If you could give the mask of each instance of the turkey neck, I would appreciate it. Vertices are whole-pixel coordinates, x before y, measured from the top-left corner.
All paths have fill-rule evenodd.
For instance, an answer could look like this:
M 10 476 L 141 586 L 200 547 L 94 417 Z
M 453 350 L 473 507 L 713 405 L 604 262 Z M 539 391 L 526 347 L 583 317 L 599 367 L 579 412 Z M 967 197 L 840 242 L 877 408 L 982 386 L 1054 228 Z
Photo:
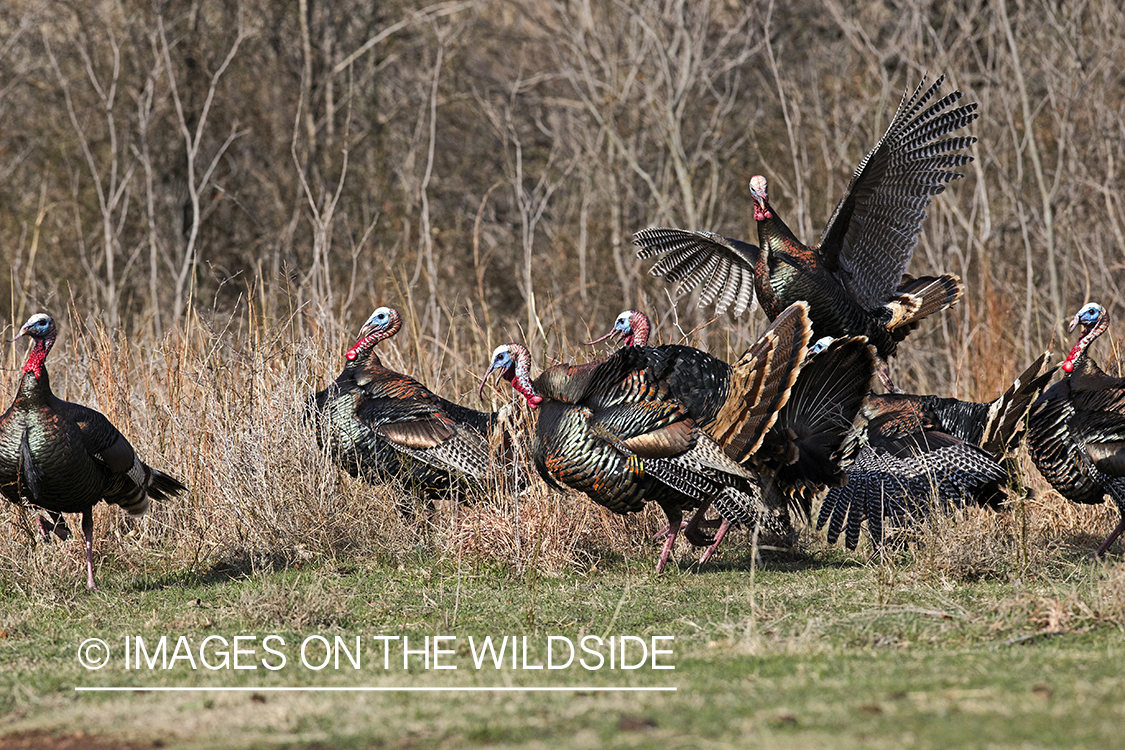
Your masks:
M 373 349 L 377 341 L 356 351 L 353 359 L 346 359 L 344 368 L 338 380 L 350 380 L 360 384 L 370 381 L 376 374 L 387 370 L 382 365 L 380 359 Z
M 1085 331 L 1073 348 L 1062 366 L 1064 372 L 1074 375 L 1106 375 L 1088 355 L 1088 348 L 1096 338 L 1100 336 L 1108 327 L 1108 323 L 1103 317 Z
M 54 336 L 44 339 L 33 339 L 34 343 L 29 352 L 24 366 L 18 391 L 19 395 L 17 400 L 29 405 L 41 405 L 45 403 L 47 395 L 51 392 L 48 372 L 45 366 L 45 360 L 54 342 Z
M 29 373 L 33 375 L 37 378 L 46 377 L 45 362 L 46 358 L 54 343 L 55 337 L 52 335 L 45 339 L 33 338 L 34 343 L 29 352 L 23 370 L 24 374 Z
M 782 220 L 776 216 L 770 206 L 757 221 L 759 244 L 763 252 L 759 253 L 754 266 L 755 288 L 759 303 L 772 322 L 788 306 L 783 300 L 789 291 L 795 276 L 799 276 L 801 271 L 811 272 L 816 267 L 815 258 L 805 245 L 801 244 Z

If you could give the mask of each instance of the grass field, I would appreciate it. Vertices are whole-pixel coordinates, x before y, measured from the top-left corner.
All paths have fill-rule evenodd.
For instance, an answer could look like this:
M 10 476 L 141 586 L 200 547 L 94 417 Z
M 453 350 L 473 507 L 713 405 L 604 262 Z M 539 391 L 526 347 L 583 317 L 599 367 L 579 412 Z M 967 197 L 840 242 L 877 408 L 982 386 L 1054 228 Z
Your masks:
M 981 513 L 931 535 L 883 562 L 826 548 L 811 538 L 800 553 L 766 556 L 764 567 L 754 572 L 746 549 L 733 544 L 717 564 L 699 569 L 687 554 L 664 576 L 652 575 L 653 551 L 592 556 L 586 569 L 552 575 L 443 554 L 423 540 L 413 548 L 377 561 L 322 562 L 257 573 L 226 567 L 195 573 L 175 572 L 153 558 L 150 570 L 112 558 L 102 562 L 100 592 L 85 594 L 79 576 L 55 579 L 38 592 L 7 592 L 0 621 L 0 747 L 307 747 L 330 748 L 500 746 L 558 747 L 645 746 L 682 747 L 1047 747 L 1112 746 L 1125 713 L 1125 683 L 1117 672 L 1125 651 L 1125 563 L 1088 559 L 1092 536 L 1031 529 L 1032 563 L 1021 572 L 1013 517 Z M 549 671 L 475 664 L 467 642 L 489 636 L 527 636 L 527 665 L 543 664 L 547 637 L 672 636 L 658 662 L 675 670 L 569 668 Z M 168 656 L 181 635 L 195 652 L 207 636 L 255 636 L 240 664 L 259 664 L 258 670 L 192 669 L 183 655 L 167 669 L 124 669 L 123 638 L 142 636 L 151 659 L 160 636 L 168 636 Z M 304 693 L 271 691 L 166 693 L 143 688 L 168 687 L 581 687 L 576 693 L 454 692 Z M 317 671 L 301 665 L 297 644 L 312 634 L 363 645 L 359 670 L 346 660 Z M 404 636 L 414 648 L 425 636 L 453 636 L 440 660 L 457 670 L 426 669 L 417 655 L 404 670 L 399 642 L 391 641 L 389 671 L 377 636 Z M 77 662 L 78 645 L 90 636 L 105 639 L 114 651 L 106 668 L 89 672 Z M 956 543 L 988 526 L 999 528 L 992 553 Z M 282 669 L 264 670 L 261 662 L 280 663 L 260 645 L 270 635 L 287 660 Z M 76 693 L 75 686 L 135 686 L 136 693 Z M 675 687 L 675 692 L 613 692 L 615 687 Z M 327 653 L 313 642 L 306 659 L 315 666 Z M 222 660 L 213 642 L 205 657 L 214 665 Z M 60 551 L 41 544 L 35 555 L 58 555 Z
M 0 749 L 457 747 L 464 746 L 600 747 L 608 744 L 670 747 L 1051 747 L 1111 745 L 1125 712 L 1125 682 L 1116 675 L 1125 644 L 1125 566 L 1119 554 L 1098 562 L 1088 556 L 1117 520 L 1111 506 L 1078 507 L 1050 492 L 1025 459 L 1023 472 L 1033 491 L 1002 513 L 969 509 L 956 519 L 940 518 L 874 560 L 866 541 L 855 554 L 827 546 L 822 535 L 806 528 L 795 552 L 768 552 L 756 571 L 745 532 L 733 534 L 714 563 L 700 568 L 687 548 L 664 576 L 653 575 L 660 511 L 618 518 L 576 494 L 551 492 L 537 478 L 519 497 L 497 487 L 457 513 L 440 507 L 431 525 L 406 523 L 396 509 L 402 490 L 365 484 L 342 475 L 319 450 L 302 416 L 306 395 L 328 381 L 349 339 L 344 331 L 310 338 L 282 330 L 250 335 L 200 326 L 152 347 L 116 338 L 97 327 L 70 329 L 49 362 L 54 392 L 106 412 L 151 462 L 185 480 L 191 492 L 155 506 L 139 524 L 103 504 L 94 511 L 98 592 L 86 593 L 80 534 L 65 543 L 40 541 L 31 514 L 6 503 L 7 525 L 0 547 Z M 601 636 L 604 661 L 609 637 L 626 637 L 628 665 L 637 665 L 640 642 L 672 651 L 635 669 L 531 668 L 545 663 L 547 645 L 580 644 L 586 636 Z M 453 378 L 422 377 L 469 404 L 486 351 L 451 350 Z M 485 636 L 527 639 L 526 661 L 475 664 Z M 416 650 L 426 637 L 444 636 L 439 671 L 417 654 L 403 662 L 400 637 Z M 103 669 L 87 670 L 79 662 L 80 645 L 92 637 L 106 641 L 111 657 Z M 357 655 L 359 669 L 341 652 L 339 666 L 309 669 L 300 658 L 316 666 L 337 638 Z M 563 692 L 417 691 L 417 688 L 567 687 Z M 281 692 L 278 688 L 412 688 L 413 692 Z M 410 371 L 412 361 L 395 342 L 381 350 L 385 362 Z M 249 669 L 220 668 L 224 643 Z M 241 687 L 247 691 L 161 692 L 169 688 Z M 75 687 L 126 687 L 124 692 L 78 692 Z M 669 692 L 617 692 L 621 688 L 673 687 Z
M 346 478 L 318 447 L 305 418 L 306 398 L 335 378 L 362 322 L 377 305 L 396 306 L 406 325 L 378 350 L 384 363 L 467 407 L 496 410 L 513 398 L 506 386 L 476 394 L 491 349 L 506 340 L 527 343 L 536 369 L 606 353 L 577 343 L 602 335 L 626 307 L 652 315 L 656 343 L 687 343 L 732 361 L 766 325 L 761 313 L 717 316 L 694 295 L 678 302 L 633 254 L 632 233 L 652 225 L 757 238 L 747 181 L 766 174 L 773 204 L 800 238 L 814 242 L 862 157 L 880 138 L 903 91 L 942 74 L 980 114 L 965 130 L 974 160 L 930 207 L 910 273 L 959 273 L 968 288 L 963 299 L 913 332 L 894 363 L 895 382 L 912 392 L 990 401 L 1046 347 L 1068 351 L 1067 320 L 1086 301 L 1102 302 L 1114 322 L 1093 353 L 1108 372 L 1121 375 L 1125 254 L 1125 10 L 1120 2 L 843 3 L 838 0 L 757 3 L 347 0 L 329 2 L 49 3 L 0 3 L 0 254 L 10 274 L 0 293 L 9 338 L 32 311 L 51 312 L 61 333 L 47 364 L 54 394 L 101 410 L 149 462 L 190 487 L 134 524 L 115 508 L 94 509 L 98 592 L 86 593 L 82 542 L 42 543 L 30 512 L 0 500 L 0 750 L 135 750 L 140 748 L 689 747 L 1108 747 L 1122 744 L 1125 541 L 1103 562 L 1088 557 L 1119 517 L 1112 506 L 1076 507 L 1051 490 L 1028 463 L 1009 509 L 938 520 L 882 557 L 836 550 L 808 528 L 794 553 L 770 553 L 755 571 L 745 535 L 734 537 L 711 566 L 697 567 L 685 548 L 665 576 L 653 576 L 658 510 L 623 519 L 533 479 L 520 496 L 495 481 L 459 518 L 445 507 L 421 530 L 400 518 L 401 491 Z M 672 637 L 671 670 L 474 668 L 473 649 L 483 636 L 528 638 L 529 666 L 542 663 L 548 638 Z M 382 667 L 380 637 L 446 637 L 454 670 Z M 191 668 L 210 638 L 253 637 L 255 670 Z M 361 667 L 304 668 L 298 647 L 311 636 L 349 644 L 361 637 Z M 278 692 L 275 687 L 499 687 L 581 687 L 567 692 Z M 125 638 L 166 642 L 172 669 L 124 669 Z M 3 349 L 0 409 L 11 403 L 26 348 L 23 339 Z M 80 644 L 94 637 L 111 647 L 109 665 L 94 672 L 79 665 Z M 274 671 L 265 641 L 282 638 L 287 665 Z M 248 691 L 159 692 L 155 687 L 247 687 Z M 676 687 L 674 692 L 620 692 L 617 687 Z

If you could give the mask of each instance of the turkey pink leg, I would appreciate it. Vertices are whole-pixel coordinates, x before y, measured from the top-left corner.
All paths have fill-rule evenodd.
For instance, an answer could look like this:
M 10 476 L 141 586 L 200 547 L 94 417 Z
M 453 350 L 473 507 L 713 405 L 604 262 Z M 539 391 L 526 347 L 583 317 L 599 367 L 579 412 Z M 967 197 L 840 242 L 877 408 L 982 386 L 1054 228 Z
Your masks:
M 712 543 L 703 554 L 700 559 L 700 564 L 704 564 L 710 559 L 730 528 L 730 523 L 727 519 L 723 518 Z
M 669 532 L 663 546 L 656 571 L 657 574 L 662 573 L 667 562 L 670 556 L 681 527 L 682 521 L 682 514 L 677 510 L 670 512 L 666 510 L 669 522 L 668 526 Z M 675 529 L 674 533 L 671 529 Z
M 652 541 L 657 541 L 666 538 L 670 532 L 670 525 L 666 525 L 652 537 Z M 681 521 L 679 531 L 681 531 L 686 527 L 688 522 Z
M 86 548 L 88 577 L 87 586 L 87 590 L 97 590 L 94 578 L 92 552 L 93 530 L 92 510 L 83 512 L 81 525 L 84 535 Z
M 1093 555 L 1096 557 L 1100 557 L 1106 553 L 1111 545 L 1115 542 L 1125 529 L 1125 514 L 1123 514 L 1122 519 L 1114 530 Z
M 705 536 L 698 534 L 686 534 L 689 541 L 695 546 L 707 546 L 711 544 L 713 540 Z M 696 521 L 695 528 L 713 528 L 718 527 L 721 523 L 721 519 L 709 519 L 711 520 Z M 667 525 L 651 537 L 653 541 L 661 540 L 666 538 L 669 532 L 669 527 Z M 682 533 L 691 526 L 692 521 L 681 521 L 680 530 Z

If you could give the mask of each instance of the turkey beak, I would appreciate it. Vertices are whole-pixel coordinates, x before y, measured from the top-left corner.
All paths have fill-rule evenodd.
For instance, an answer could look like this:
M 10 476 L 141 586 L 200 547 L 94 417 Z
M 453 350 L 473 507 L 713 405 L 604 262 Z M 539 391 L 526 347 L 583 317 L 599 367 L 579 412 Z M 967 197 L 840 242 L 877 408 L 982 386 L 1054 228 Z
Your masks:
M 1073 318 L 1069 325 L 1068 329 L 1068 333 L 1073 332 L 1080 322 L 1079 314 L 1076 314 Z
M 25 324 L 19 331 L 16 336 L 11 339 L 10 338 L 10 342 L 14 342 L 27 333 L 27 328 Z
M 366 338 L 375 331 L 376 326 L 370 322 L 364 324 L 359 333 L 357 337 L 357 341 L 360 341 Z

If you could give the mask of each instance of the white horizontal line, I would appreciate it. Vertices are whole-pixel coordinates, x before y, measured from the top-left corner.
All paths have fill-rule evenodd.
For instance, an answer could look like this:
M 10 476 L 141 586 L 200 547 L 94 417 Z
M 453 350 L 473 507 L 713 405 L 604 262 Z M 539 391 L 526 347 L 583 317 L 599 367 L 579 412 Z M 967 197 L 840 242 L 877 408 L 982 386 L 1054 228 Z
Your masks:
M 221 692 L 578 692 L 582 691 L 621 692 L 662 692 L 677 691 L 677 687 L 628 687 L 606 686 L 556 687 L 510 687 L 506 686 L 472 687 L 376 687 L 368 686 L 346 687 L 143 687 L 90 686 L 92 687 L 75 687 L 74 691 L 89 692 L 202 692 L 206 691 Z

